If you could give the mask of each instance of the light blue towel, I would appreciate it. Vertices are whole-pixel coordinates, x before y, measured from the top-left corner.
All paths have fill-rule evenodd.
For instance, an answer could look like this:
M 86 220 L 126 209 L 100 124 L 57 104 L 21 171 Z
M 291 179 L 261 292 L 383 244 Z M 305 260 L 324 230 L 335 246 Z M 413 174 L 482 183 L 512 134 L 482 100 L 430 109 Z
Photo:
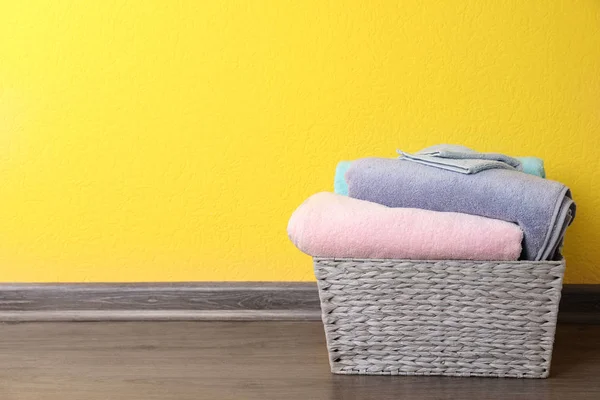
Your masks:
M 346 172 L 350 168 L 352 161 L 341 161 L 337 164 L 334 180 L 334 192 L 341 195 L 348 195 L 348 186 L 345 177 Z M 542 159 L 535 157 L 514 157 L 521 162 L 523 170 L 522 172 L 543 178 L 546 178 L 544 167 L 544 162 Z
M 461 145 L 441 144 L 429 147 L 413 154 L 397 150 L 400 155 L 399 158 L 418 163 L 455 172 L 466 174 L 474 174 L 489 169 L 506 169 L 522 171 L 522 164 L 518 159 L 497 153 L 481 153 Z

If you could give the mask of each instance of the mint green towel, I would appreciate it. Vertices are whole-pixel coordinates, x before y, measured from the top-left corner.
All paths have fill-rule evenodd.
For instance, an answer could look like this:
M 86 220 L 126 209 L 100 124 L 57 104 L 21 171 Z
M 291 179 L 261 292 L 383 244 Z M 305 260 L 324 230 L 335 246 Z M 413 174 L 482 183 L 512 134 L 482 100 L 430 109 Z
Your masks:
M 352 161 L 341 161 L 337 164 L 334 179 L 334 193 L 347 196 L 348 194 L 348 186 L 345 179 L 345 174 L 351 166 Z M 535 157 L 514 157 L 522 163 L 523 172 L 528 174 L 545 178 L 546 176 L 544 168 L 544 163 L 542 159 Z
M 337 165 L 335 174 L 334 183 L 334 192 L 341 195 L 348 196 L 348 186 L 345 180 L 345 175 L 346 171 L 350 168 L 352 161 L 340 161 Z
M 521 161 L 523 172 L 544 178 L 546 178 L 544 167 L 544 163 L 542 159 L 535 157 L 517 157 L 518 160 Z

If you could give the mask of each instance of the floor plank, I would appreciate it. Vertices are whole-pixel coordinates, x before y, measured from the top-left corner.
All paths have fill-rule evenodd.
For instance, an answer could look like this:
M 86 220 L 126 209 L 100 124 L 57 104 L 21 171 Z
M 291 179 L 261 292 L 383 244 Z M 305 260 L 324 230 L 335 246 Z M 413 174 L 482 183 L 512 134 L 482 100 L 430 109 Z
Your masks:
M 551 378 L 542 380 L 474 378 L 336 376 L 329 373 L 322 325 L 316 322 L 80 322 L 76 323 L 28 323 L 0 325 L 0 400 L 145 399 L 211 400 L 248 399 L 489 399 L 600 399 L 600 325 L 559 325 Z

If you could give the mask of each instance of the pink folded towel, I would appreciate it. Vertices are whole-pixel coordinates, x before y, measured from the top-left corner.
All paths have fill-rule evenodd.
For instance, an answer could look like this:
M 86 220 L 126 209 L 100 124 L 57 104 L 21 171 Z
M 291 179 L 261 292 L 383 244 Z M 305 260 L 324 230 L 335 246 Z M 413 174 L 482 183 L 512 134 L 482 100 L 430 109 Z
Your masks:
M 292 215 L 287 228 L 290 239 L 302 251 L 312 256 L 351 258 L 383 258 L 429 260 L 447 259 L 468 260 L 517 260 L 521 253 L 522 231 L 516 224 L 478 216 L 449 212 L 440 212 L 410 208 L 389 208 L 382 205 L 322 191 L 308 198 Z

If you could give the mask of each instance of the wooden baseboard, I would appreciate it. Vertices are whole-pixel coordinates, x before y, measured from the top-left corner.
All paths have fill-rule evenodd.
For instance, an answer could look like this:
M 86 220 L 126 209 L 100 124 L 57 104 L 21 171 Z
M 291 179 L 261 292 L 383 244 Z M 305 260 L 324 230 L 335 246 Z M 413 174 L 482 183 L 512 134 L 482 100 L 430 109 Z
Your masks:
M 256 282 L 183 282 L 179 283 L 149 283 L 81 284 L 77 283 L 55 284 L 0 284 L 0 321 L 9 322 L 40 321 L 106 321 L 129 320 L 317 320 L 321 317 L 316 283 Z
M 181 320 L 320 320 L 320 308 L 316 284 L 312 282 L 239 282 L 208 282 L 202 283 L 67 284 L 0 284 L 0 322 L 55 321 L 96 321 Z M 564 323 L 600 323 L 600 285 L 564 285 L 558 321 Z

